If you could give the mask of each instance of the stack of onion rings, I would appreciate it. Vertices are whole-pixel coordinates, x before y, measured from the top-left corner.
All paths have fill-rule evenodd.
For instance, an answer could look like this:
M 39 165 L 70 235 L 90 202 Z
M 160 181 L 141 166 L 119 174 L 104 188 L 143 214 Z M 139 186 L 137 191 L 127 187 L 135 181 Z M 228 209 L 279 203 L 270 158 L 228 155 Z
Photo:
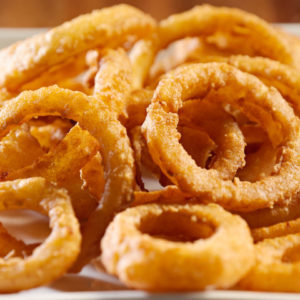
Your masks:
M 0 50 L 0 180 L 0 209 L 30 209 L 49 215 L 52 234 L 41 244 L 29 244 L 14 237 L 0 222 L 0 292 L 13 292 L 46 284 L 68 271 L 77 272 L 93 259 L 96 266 L 116 276 L 128 287 L 150 291 L 191 291 L 215 288 L 235 288 L 299 292 L 297 275 L 300 271 L 295 254 L 299 248 L 300 219 L 300 89 L 300 40 L 283 32 L 257 17 L 237 9 L 198 6 L 186 12 L 171 16 L 157 24 L 151 17 L 128 5 L 117 5 L 84 15 L 44 33 Z M 148 184 L 150 177 L 160 189 L 156 190 Z

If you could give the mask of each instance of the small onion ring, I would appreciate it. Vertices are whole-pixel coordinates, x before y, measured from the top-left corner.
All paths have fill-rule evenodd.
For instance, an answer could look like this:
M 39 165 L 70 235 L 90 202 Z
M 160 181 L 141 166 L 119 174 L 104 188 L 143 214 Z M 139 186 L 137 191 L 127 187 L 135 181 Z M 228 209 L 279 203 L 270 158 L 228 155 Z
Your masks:
M 59 277 L 66 272 L 75 260 L 79 253 L 81 239 L 78 222 L 73 211 L 70 199 L 64 190 L 57 189 L 46 183 L 45 179 L 37 177 L 35 178 L 11 181 L 0 183 L 0 210 L 26 208 L 40 211 L 40 207 L 50 216 L 50 226 L 52 229 L 50 236 L 38 247 L 33 251 L 32 255 L 24 259 L 19 257 L 5 258 L 0 258 L 0 292 L 14 292 L 43 285 Z
M 190 127 L 194 126 L 202 128 L 217 145 L 214 158 L 208 167 L 217 170 L 223 179 L 232 179 L 235 175 L 238 169 L 243 167 L 245 164 L 245 155 L 244 150 L 246 145 L 241 131 L 237 123 L 233 120 L 231 116 L 224 111 L 217 103 L 213 103 L 204 99 L 203 101 L 195 100 L 185 101 L 182 107 L 179 111 L 179 125 L 184 125 Z
M 249 273 L 242 279 L 237 286 L 237 288 L 247 289 L 259 291 L 286 292 L 300 292 L 300 267 L 299 258 L 300 238 L 300 234 L 293 234 L 272 239 L 267 239 L 255 245 L 255 249 L 256 261 Z M 296 261 L 293 259 L 296 255 Z

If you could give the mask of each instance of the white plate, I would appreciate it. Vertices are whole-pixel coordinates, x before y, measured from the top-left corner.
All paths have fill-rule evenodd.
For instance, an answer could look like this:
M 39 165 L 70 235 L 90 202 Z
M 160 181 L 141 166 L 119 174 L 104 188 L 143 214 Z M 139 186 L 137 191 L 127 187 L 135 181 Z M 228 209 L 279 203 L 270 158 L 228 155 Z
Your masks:
M 8 295 L 0 295 L 0 299 L 31 300 L 47 300 L 51 299 L 56 300 L 84 300 L 107 299 L 111 300 L 124 299 L 150 299 L 181 300 L 185 299 L 220 300 L 238 299 L 249 300 L 277 300 L 282 299 L 291 300 L 300 298 L 299 294 L 269 293 L 234 291 L 211 291 L 195 293 L 169 294 L 151 294 L 139 291 L 134 291 L 126 289 L 118 280 L 104 273 L 97 272 L 92 266 L 86 266 L 80 274 L 68 274 L 48 286 L 43 287 Z M 24 239 L 25 233 L 27 238 L 35 241 L 43 239 L 48 233 L 47 220 L 42 217 L 34 215 L 27 211 L 18 212 L 4 213 L 0 213 L 0 219 L 11 233 Z M 0 28 L 0 48 L 7 46 L 14 42 L 44 31 L 46 29 L 24 29 Z M 300 36 L 300 24 L 280 24 L 280 26 L 290 32 Z

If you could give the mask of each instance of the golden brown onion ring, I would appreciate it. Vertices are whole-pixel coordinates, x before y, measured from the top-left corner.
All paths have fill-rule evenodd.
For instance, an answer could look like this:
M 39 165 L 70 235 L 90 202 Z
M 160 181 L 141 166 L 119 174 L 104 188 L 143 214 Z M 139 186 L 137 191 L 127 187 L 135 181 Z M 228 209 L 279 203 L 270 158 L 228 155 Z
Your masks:
M 283 205 L 276 205 L 271 208 L 266 208 L 258 210 L 251 212 L 239 213 L 240 216 L 245 219 L 248 224 L 250 228 L 256 228 L 270 226 L 275 224 L 281 222 L 289 221 L 300 217 L 300 198 L 298 192 L 292 199 L 288 199 L 287 203 L 283 203 Z
M 27 124 L 23 124 L 23 125 L 19 127 L 14 129 L 0 141 L 0 180 L 5 178 L 9 173 L 25 167 L 32 164 L 34 161 L 44 154 L 44 152 L 42 148 L 36 139 L 30 134 L 29 127 Z
M 300 234 L 292 234 L 287 236 L 271 239 L 267 239 L 255 245 L 255 251 L 256 261 L 249 273 L 239 282 L 237 288 L 260 291 L 285 292 L 300 292 L 300 267 L 299 258 Z
M 211 63 L 207 64 L 197 64 L 181 67 L 171 73 L 162 80 L 156 90 L 145 121 L 143 127 L 149 150 L 154 161 L 158 164 L 165 175 L 183 191 L 204 198 L 208 201 L 216 202 L 229 209 L 240 211 L 250 211 L 266 207 L 271 207 L 276 203 L 280 203 L 293 196 L 297 193 L 300 179 L 300 158 L 298 154 L 300 149 L 299 121 L 287 103 L 275 89 L 266 87 L 262 82 L 250 74 L 244 73 L 226 64 L 218 63 Z M 195 97 L 204 97 L 209 95 L 210 102 L 226 102 L 239 108 L 253 121 L 258 123 L 261 127 L 265 129 L 274 147 L 280 145 L 283 149 L 281 168 L 275 176 L 269 176 L 254 183 L 239 181 L 236 177 L 234 182 L 221 180 L 217 171 L 199 168 L 179 143 L 179 136 L 176 128 L 178 121 L 177 111 L 182 107 L 182 102 Z
M 276 173 L 280 167 L 280 154 L 278 150 L 273 148 L 270 142 L 266 141 L 259 147 L 259 149 L 252 153 L 248 153 L 246 156 L 246 164 L 243 168 L 238 171 L 236 175 L 240 180 L 244 181 L 255 182 L 263 179 L 268 176 L 270 176 Z
M 142 191 L 135 191 L 134 194 L 134 200 L 131 204 L 131 208 L 132 207 L 140 205 L 153 203 L 164 204 L 187 204 L 192 202 L 199 203 L 198 199 L 190 195 L 184 193 L 179 190 L 177 186 L 171 185 L 169 185 L 160 190 L 148 192 Z
M 54 120 L 49 120 L 42 118 L 33 119 L 28 122 L 30 127 L 30 134 L 35 138 L 36 138 L 42 148 L 47 152 L 53 147 L 57 146 L 63 139 L 70 130 L 74 124 L 70 120 L 58 118 L 54 118 Z
M 163 205 L 151 204 L 128 209 L 118 214 L 109 226 L 101 243 L 102 251 L 102 262 L 109 273 L 117 275 L 122 282 L 133 288 L 154 291 L 184 291 L 203 290 L 212 286 L 222 288 L 229 287 L 236 283 L 247 272 L 254 262 L 252 239 L 247 226 L 242 219 L 227 212 L 218 205 L 210 204 L 206 206 L 200 205 Z M 217 273 L 216 270 L 223 270 Z
M 225 62 L 239 69 L 244 72 L 254 75 L 264 82 L 267 86 L 271 86 L 275 87 L 290 104 L 294 109 L 296 115 L 299 116 L 300 114 L 300 72 L 292 67 L 288 66 L 276 61 L 267 58 L 257 57 L 252 57 L 240 55 L 236 55 L 238 56 L 222 57 L 213 56 L 207 57 L 199 57 L 193 61 L 212 62 Z
M 104 191 L 105 181 L 105 179 L 101 156 L 99 152 L 97 152 L 97 154 L 93 156 L 89 162 L 80 170 L 80 176 L 83 181 L 83 183 L 82 187 L 87 190 L 88 190 L 91 195 L 95 197 L 95 199 L 101 199 L 101 197 Z
M 8 90 L 13 90 L 17 89 L 23 84 L 29 81 L 53 66 L 61 63 L 71 56 L 81 53 L 89 49 L 97 47 L 112 47 L 119 46 L 126 42 L 131 35 L 137 39 L 146 37 L 154 31 L 156 25 L 153 19 L 139 10 L 127 5 L 122 4 L 108 8 L 96 10 L 90 14 L 83 15 L 52 29 L 46 33 L 38 35 L 21 42 L 16 43 L 9 47 L 0 51 L 0 66 L 1 64 L 0 85 L 1 87 L 5 86 Z
M 244 138 L 240 130 L 238 125 L 217 103 L 213 103 L 204 99 L 205 100 L 197 100 L 185 101 L 182 107 L 179 111 L 179 124 L 190 127 L 194 125 L 203 129 L 216 144 L 217 146 L 214 156 L 208 167 L 217 170 L 223 179 L 232 179 L 235 175 L 238 169 L 243 167 L 245 164 L 245 156 L 244 152 L 245 146 Z
M 91 258 L 99 253 L 99 241 L 104 232 L 106 227 L 116 212 L 126 207 L 132 201 L 135 175 L 134 168 L 134 161 L 130 144 L 125 128 L 119 122 L 114 114 L 98 99 L 84 95 L 83 93 L 66 90 L 54 86 L 33 91 L 22 92 L 17 98 L 13 99 L 7 103 L 0 112 L 0 135 L 5 135 L 11 128 L 36 116 L 47 115 L 54 115 L 59 116 L 77 121 L 82 129 L 87 130 L 98 140 L 106 178 L 105 189 L 101 201 L 101 206 L 95 211 L 91 215 L 83 233 L 83 249 L 80 256 L 84 256 L 84 264 Z
M 125 127 L 129 130 L 134 127 L 141 125 L 144 121 L 147 113 L 146 110 L 149 105 L 150 105 L 152 97 L 153 97 L 153 90 L 141 89 L 140 90 L 136 90 L 134 91 L 127 97 L 126 102 L 126 114 L 128 117 L 124 120 L 122 120 Z
M 294 50 L 278 32 L 278 31 L 266 22 L 256 16 L 237 9 L 221 7 L 213 7 L 206 4 L 201 6 L 197 6 L 190 10 L 180 14 L 172 15 L 159 24 L 159 32 L 160 44 L 159 48 L 164 48 L 173 41 L 189 36 L 202 36 L 206 37 L 218 33 L 220 34 L 241 33 L 241 38 L 237 39 L 239 45 L 239 49 L 249 48 L 257 56 L 268 57 L 286 64 L 294 66 L 298 66 L 298 56 L 294 54 Z M 229 51 L 231 47 L 236 49 L 236 46 L 229 42 L 224 48 L 228 47 Z
M 75 260 L 79 252 L 81 239 L 78 222 L 74 214 L 70 200 L 65 191 L 57 189 L 46 183 L 43 178 L 31 178 L 0 183 L 0 210 L 24 208 L 29 209 L 36 209 L 40 206 L 49 216 L 50 220 L 51 234 L 42 244 L 33 251 L 32 255 L 25 259 L 17 257 L 5 258 L 0 258 L 0 292 L 14 292 L 35 287 L 46 284 L 59 277 L 68 270 Z

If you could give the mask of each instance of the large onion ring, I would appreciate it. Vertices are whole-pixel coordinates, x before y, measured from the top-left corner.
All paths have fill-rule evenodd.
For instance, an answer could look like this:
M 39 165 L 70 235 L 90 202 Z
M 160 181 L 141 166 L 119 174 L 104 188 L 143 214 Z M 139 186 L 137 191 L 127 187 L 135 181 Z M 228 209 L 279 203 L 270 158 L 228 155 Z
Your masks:
M 34 91 L 27 91 L 23 92 L 16 98 L 9 101 L 5 107 L 0 112 L 0 135 L 5 135 L 9 129 L 36 116 L 47 115 L 54 115 L 72 119 L 78 122 L 81 128 L 87 130 L 98 140 L 100 147 L 100 151 L 103 161 L 106 180 L 105 189 L 101 201 L 101 205 L 97 210 L 92 213 L 83 233 L 83 249 L 81 253 L 88 260 L 99 252 L 99 242 L 101 237 L 104 233 L 106 227 L 117 211 L 126 207 L 132 201 L 135 177 L 133 156 L 126 130 L 117 119 L 115 115 L 98 99 L 84 95 L 83 93 L 66 90 L 53 86 L 54 87 L 44 88 Z
M 261 81 L 251 75 L 240 71 L 226 64 L 218 63 L 211 63 L 207 64 L 197 64 L 181 67 L 172 72 L 161 81 L 152 100 L 143 128 L 150 152 L 154 161 L 158 164 L 166 176 L 179 187 L 182 191 L 202 197 L 209 201 L 217 202 L 229 209 L 234 209 L 238 211 L 248 211 L 271 206 L 293 196 L 298 190 L 300 179 L 300 158 L 298 154 L 300 149 L 299 121 L 287 103 L 275 89 L 266 87 Z M 276 176 L 270 176 L 254 183 L 240 182 L 236 177 L 234 182 L 221 180 L 216 170 L 208 170 L 199 168 L 179 143 L 176 127 L 178 122 L 177 112 L 182 107 L 182 102 L 190 98 L 203 97 L 210 95 L 211 101 L 225 101 L 240 108 L 248 117 L 262 126 L 268 134 L 270 139 L 274 146 L 280 145 L 283 149 L 282 162 L 281 167 Z

